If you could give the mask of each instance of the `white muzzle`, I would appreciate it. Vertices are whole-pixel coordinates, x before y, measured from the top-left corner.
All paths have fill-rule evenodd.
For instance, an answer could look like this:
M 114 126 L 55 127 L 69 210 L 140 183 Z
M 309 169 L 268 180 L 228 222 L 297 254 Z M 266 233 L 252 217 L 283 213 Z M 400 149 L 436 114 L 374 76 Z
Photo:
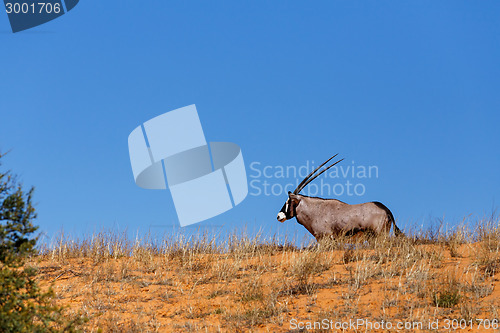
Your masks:
M 286 216 L 283 212 L 279 212 L 277 216 L 278 221 L 282 223 L 286 220 Z

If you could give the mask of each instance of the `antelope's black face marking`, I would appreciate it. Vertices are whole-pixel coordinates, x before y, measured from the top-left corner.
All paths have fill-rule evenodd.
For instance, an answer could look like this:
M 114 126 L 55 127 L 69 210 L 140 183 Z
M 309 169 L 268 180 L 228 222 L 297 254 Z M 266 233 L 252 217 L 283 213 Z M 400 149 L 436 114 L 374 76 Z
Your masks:
M 289 197 L 278 214 L 277 217 L 278 221 L 283 223 L 285 221 L 294 217 L 293 213 L 294 209 L 292 200 Z M 289 194 L 290 196 L 290 191 Z
M 289 219 L 287 212 L 288 212 L 289 208 L 289 203 L 290 199 L 288 199 L 285 203 L 280 211 L 277 216 L 278 221 L 283 223 L 285 220 Z

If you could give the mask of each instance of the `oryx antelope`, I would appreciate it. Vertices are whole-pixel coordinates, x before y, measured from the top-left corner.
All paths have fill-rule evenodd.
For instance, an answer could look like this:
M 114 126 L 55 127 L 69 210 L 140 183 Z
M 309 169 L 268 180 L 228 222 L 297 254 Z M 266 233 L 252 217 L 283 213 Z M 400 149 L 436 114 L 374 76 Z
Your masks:
M 283 222 L 294 217 L 297 219 L 298 223 L 304 226 L 318 241 L 325 236 L 334 236 L 349 233 L 355 233 L 359 231 L 370 232 L 375 234 L 386 233 L 390 231 L 391 225 L 394 225 L 394 231 L 395 235 L 401 235 L 402 233 L 395 223 L 394 217 L 391 212 L 386 206 L 379 202 L 371 202 L 353 205 L 348 204 L 335 199 L 326 199 L 315 197 L 310 197 L 299 194 L 301 190 L 317 177 L 327 170 L 343 160 L 342 159 L 334 163 L 315 174 L 318 170 L 339 154 L 336 154 L 322 164 L 314 170 L 306 177 L 302 181 L 293 192 L 288 192 L 288 198 L 277 216 L 278 221 Z

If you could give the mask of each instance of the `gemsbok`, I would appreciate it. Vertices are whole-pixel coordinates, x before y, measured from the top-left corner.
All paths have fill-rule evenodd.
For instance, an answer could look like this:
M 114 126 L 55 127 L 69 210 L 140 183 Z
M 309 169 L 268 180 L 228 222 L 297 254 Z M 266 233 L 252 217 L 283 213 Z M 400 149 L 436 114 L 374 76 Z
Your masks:
M 342 159 L 325 168 L 315 175 L 315 173 L 332 159 L 338 155 L 337 153 L 314 170 L 306 177 L 302 181 L 293 192 L 288 192 L 288 198 L 277 216 L 278 221 L 283 223 L 285 221 L 295 217 L 298 223 L 304 226 L 318 241 L 325 236 L 333 237 L 345 234 L 354 234 L 360 231 L 372 233 L 377 235 L 383 233 L 389 233 L 392 224 L 394 226 L 394 232 L 396 236 L 403 235 L 400 229 L 396 226 L 394 218 L 391 212 L 386 206 L 379 202 L 370 202 L 359 204 L 351 205 L 335 199 L 326 199 L 306 196 L 299 194 L 307 185 L 320 175 L 343 160 Z

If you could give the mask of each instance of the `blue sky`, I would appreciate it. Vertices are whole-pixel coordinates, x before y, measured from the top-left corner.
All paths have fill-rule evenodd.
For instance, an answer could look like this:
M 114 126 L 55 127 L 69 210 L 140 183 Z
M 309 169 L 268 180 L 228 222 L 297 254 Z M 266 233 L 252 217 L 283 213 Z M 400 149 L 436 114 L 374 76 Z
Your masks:
M 11 150 L 3 165 L 18 173 L 26 185 L 35 185 L 38 214 L 37 223 L 50 238 L 62 229 L 77 236 L 110 227 L 138 232 L 169 233 L 179 228 L 170 192 L 139 189 L 134 183 L 127 148 L 127 135 L 141 123 L 165 112 L 194 103 L 197 107 L 207 140 L 239 143 L 249 175 L 256 175 L 249 165 L 302 167 L 307 161 L 318 163 L 336 153 L 345 158 L 343 165 L 378 166 L 378 178 L 352 180 L 365 186 L 363 196 L 339 195 L 338 199 L 351 203 L 379 200 L 389 206 L 403 229 L 411 229 L 441 217 L 452 226 L 467 218 L 470 223 L 488 213 L 499 203 L 500 46 L 499 3 L 495 1 L 316 1 L 122 1 L 118 2 L 83 0 L 71 12 L 51 22 L 24 32 L 11 34 L 6 12 L 0 13 L 0 36 L 2 43 L 0 78 L 0 150 Z M 248 196 L 244 202 L 231 211 L 197 225 L 192 230 L 216 227 L 225 232 L 241 226 L 289 235 L 304 235 L 304 229 L 293 220 L 279 225 L 275 216 L 287 197 L 283 196 Z M 269 179 L 283 185 L 295 179 Z M 323 179 L 334 184 L 345 179 Z

